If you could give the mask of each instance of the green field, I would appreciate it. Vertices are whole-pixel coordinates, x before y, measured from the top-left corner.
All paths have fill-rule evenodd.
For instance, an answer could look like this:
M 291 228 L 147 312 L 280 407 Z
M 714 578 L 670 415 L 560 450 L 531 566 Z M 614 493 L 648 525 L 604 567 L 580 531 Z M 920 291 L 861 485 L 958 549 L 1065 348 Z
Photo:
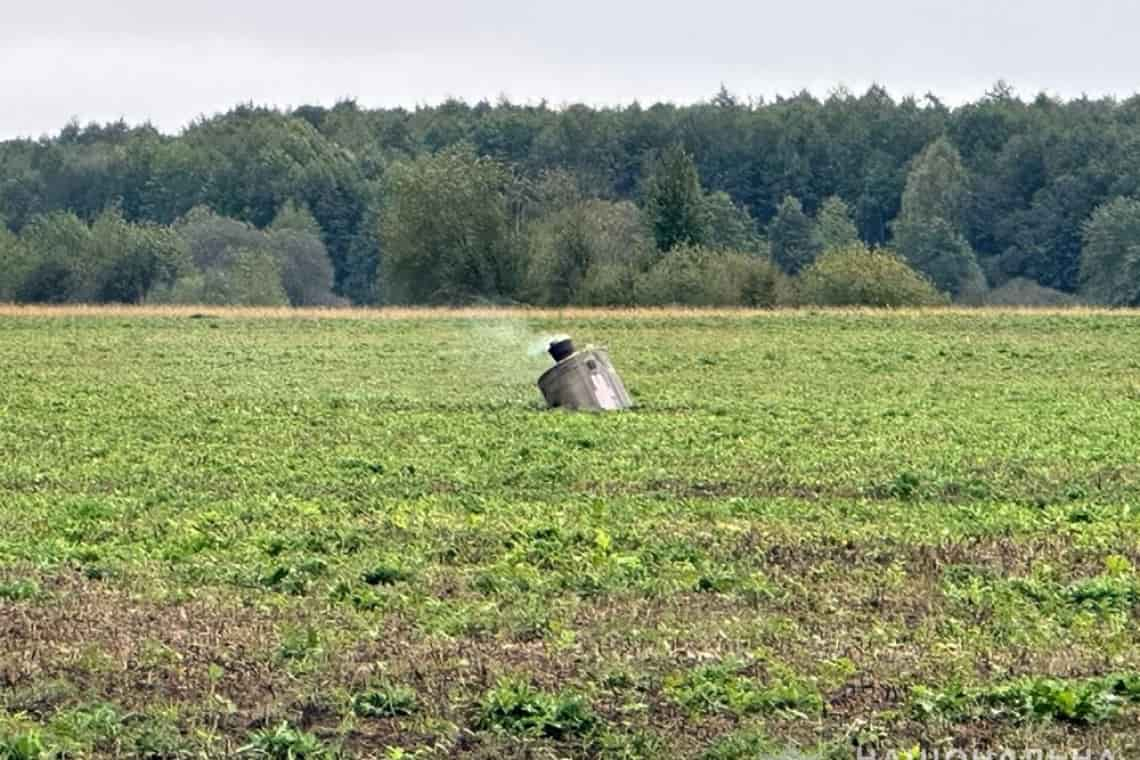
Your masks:
M 0 757 L 227 757 L 481 757 L 746 758 L 789 747 L 830 757 L 852 757 L 856 747 L 1090 748 L 1128 758 L 1140 747 L 1140 315 L 987 312 L 533 315 L 299 319 L 129 314 L 30 316 L 0 315 Z M 546 333 L 607 346 L 640 408 L 601 417 L 544 411 L 534 381 L 550 360 L 527 350 Z

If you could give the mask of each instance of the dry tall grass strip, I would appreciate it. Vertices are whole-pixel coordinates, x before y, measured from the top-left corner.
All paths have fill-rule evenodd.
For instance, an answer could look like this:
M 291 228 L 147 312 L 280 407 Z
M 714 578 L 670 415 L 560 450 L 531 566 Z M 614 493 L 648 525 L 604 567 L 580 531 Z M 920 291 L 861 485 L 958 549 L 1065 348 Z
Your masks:
M 843 307 L 835 308 L 756 309 L 735 307 L 529 307 L 525 306 L 433 307 L 346 307 L 324 308 L 259 307 L 191 305 L 58 304 L 0 304 L 0 317 L 192 318 L 263 319 L 409 320 L 416 319 L 469 319 L 474 320 L 519 319 L 551 320 L 570 319 L 682 319 L 698 317 L 734 319 L 757 318 L 774 315 L 811 315 L 820 313 L 877 316 L 887 315 L 913 317 L 935 313 L 942 314 L 1015 315 L 1019 314 L 1093 316 L 1110 315 L 1140 317 L 1140 309 L 1112 309 L 1084 306 L 1058 307 L 1012 307 L 1008 306 L 968 307 L 961 306 L 885 309 Z

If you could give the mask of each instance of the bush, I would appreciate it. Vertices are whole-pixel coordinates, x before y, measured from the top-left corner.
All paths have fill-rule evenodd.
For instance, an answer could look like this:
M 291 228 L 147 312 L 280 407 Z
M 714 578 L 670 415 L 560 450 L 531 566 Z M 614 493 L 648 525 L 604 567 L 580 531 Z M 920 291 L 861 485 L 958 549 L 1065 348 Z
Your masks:
M 772 306 L 776 301 L 776 295 L 782 275 L 768 259 L 731 251 L 719 251 L 697 246 L 676 249 L 667 254 L 636 282 L 634 292 L 636 303 L 644 305 L 735 306 Z
M 600 264 L 592 267 L 583 280 L 577 300 L 581 304 L 593 306 L 617 306 L 630 305 L 633 301 L 635 282 L 640 275 L 640 271 L 631 266 L 620 264 Z
M 909 267 L 902 259 L 888 252 L 870 249 L 860 243 L 827 252 L 802 274 L 798 282 L 797 293 L 799 302 L 806 305 L 835 306 L 859 305 L 885 307 L 920 306 L 944 304 L 947 300 L 945 296 L 937 292 L 930 281 Z
M 1036 306 L 1051 307 L 1076 305 L 1077 301 L 1072 295 L 1050 288 L 1043 286 L 1032 280 L 1024 278 L 1015 278 L 1000 287 L 989 291 L 984 300 L 987 305 L 1002 306 Z

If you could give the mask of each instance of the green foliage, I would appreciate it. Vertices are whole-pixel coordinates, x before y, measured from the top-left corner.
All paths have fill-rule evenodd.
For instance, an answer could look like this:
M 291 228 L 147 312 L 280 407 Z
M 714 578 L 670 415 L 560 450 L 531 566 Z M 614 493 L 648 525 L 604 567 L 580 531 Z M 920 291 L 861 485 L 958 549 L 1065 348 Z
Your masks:
M 896 225 L 894 247 L 909 265 L 929 278 L 938 290 L 957 297 L 984 284 L 984 278 L 974 254 L 966 240 L 941 218 L 925 219 L 904 219 Z
M 301 209 L 287 207 L 279 225 L 270 231 L 262 231 L 238 220 L 221 217 L 204 208 L 195 209 L 182 220 L 176 229 L 186 245 L 193 267 L 187 273 L 169 286 L 155 290 L 149 300 L 160 303 L 192 303 L 267 306 L 293 305 L 298 306 L 328 305 L 332 303 L 333 271 L 324 245 L 311 230 L 311 224 Z
M 681 675 L 673 675 L 665 682 L 665 692 L 684 709 L 697 714 L 731 713 L 739 716 L 760 713 L 818 713 L 823 707 L 822 697 L 812 685 L 792 680 L 779 680 L 764 686 L 756 679 L 742 674 L 743 667 L 737 662 L 723 662 L 698 668 Z
M 745 253 L 714 250 L 698 246 L 677 249 L 662 258 L 634 283 L 634 297 L 637 303 L 644 305 L 676 305 L 701 306 L 724 305 L 770 306 L 775 303 L 781 275 L 769 260 Z
M 935 716 L 958 722 L 980 719 L 1016 721 L 1052 720 L 1083 724 L 1103 723 L 1117 715 L 1123 705 L 1129 702 L 1140 702 L 1140 676 L 1133 673 L 1100 678 L 1067 680 L 1051 678 L 1032 678 L 994 686 L 933 691 L 924 687 L 916 687 L 912 696 L 912 710 L 920 719 Z
M 387 565 L 379 565 L 365 572 L 362 576 L 362 580 L 369 585 L 392 585 L 396 583 L 408 581 L 412 579 L 413 575 L 404 569 Z
M 653 259 L 653 250 L 638 209 L 630 202 L 614 203 L 596 199 L 576 203 L 553 213 L 536 225 L 530 234 L 530 249 L 527 278 L 527 289 L 530 300 L 549 305 L 582 304 L 612 305 L 631 302 L 630 289 L 615 288 L 611 294 L 606 287 L 606 271 L 615 269 L 632 279 Z
M 30 580 L 21 579 L 10 581 L 0 581 L 0 600 L 15 601 L 24 601 L 35 598 L 40 595 L 41 591 L 39 584 Z
M 153 288 L 170 285 L 176 281 L 180 273 L 189 270 L 188 252 L 182 239 L 170 228 L 152 224 L 129 224 L 117 210 L 102 213 L 91 226 L 91 249 L 87 255 L 98 267 L 93 276 L 93 301 L 108 302 L 141 303 Z
M 271 251 L 263 248 L 240 248 L 232 251 L 225 267 L 209 270 L 203 274 L 202 289 L 192 303 L 258 306 L 279 306 L 288 304 L 287 296 L 281 281 L 281 264 Z
M 87 257 L 86 253 L 91 250 L 91 231 L 75 214 L 67 212 L 55 212 L 49 215 L 34 217 L 21 235 L 31 260 L 15 290 L 15 300 L 25 302 L 64 302 L 76 300 L 90 300 L 94 291 L 94 260 Z
M 460 146 L 391 166 L 386 177 L 387 197 L 380 225 L 384 262 L 384 285 L 395 300 L 416 303 L 459 303 L 482 298 L 499 299 L 512 297 L 518 287 L 521 268 L 508 205 L 511 180 L 502 165 L 492 159 L 477 156 L 471 146 Z
M 816 215 L 815 222 L 815 238 L 822 251 L 826 252 L 833 249 L 850 247 L 856 245 L 860 242 L 857 228 L 853 221 L 850 208 L 840 197 L 832 196 L 824 200 Z
M 453 99 L 434 106 L 369 110 L 348 99 L 330 108 L 308 105 L 287 112 L 245 104 L 193 123 L 176 135 L 162 135 L 149 125 L 69 124 L 51 139 L 0 141 L 0 213 L 10 231 L 21 235 L 38 216 L 69 211 L 86 225 L 115 207 L 129 223 L 171 224 L 199 205 L 263 230 L 290 205 L 311 212 L 333 269 L 334 294 L 357 303 L 377 303 L 388 290 L 408 300 L 385 274 L 377 216 L 394 201 L 387 176 L 392 168 L 468 144 L 513 175 L 507 201 L 512 232 L 578 202 L 584 194 L 619 201 L 644 200 L 658 158 L 670 157 L 678 170 L 661 173 L 661 196 L 663 248 L 683 243 L 750 251 L 747 215 L 767 230 L 787 196 L 796 196 L 818 219 L 830 197 L 847 203 L 864 242 L 887 246 L 895 221 L 942 219 L 968 243 L 994 284 L 1020 278 L 1069 294 L 1080 286 L 1083 224 L 1099 206 L 1140 193 L 1133 99 L 1063 100 L 1042 94 L 1026 101 L 1001 86 L 979 100 L 950 109 L 932 96 L 921 103 L 872 86 L 860 94 L 841 89 L 822 99 L 803 93 L 766 102 L 747 102 L 724 91 L 695 105 L 655 104 L 600 108 L 502 102 L 470 104 Z M 37 270 L 25 295 L 52 301 L 74 300 L 69 263 L 53 259 Z M 0 282 L 0 298 L 15 298 L 13 286 Z M 518 263 L 522 246 L 505 257 Z M 838 239 L 850 244 L 847 228 Z
M 968 176 L 957 149 L 946 137 L 940 137 L 925 148 L 915 161 L 908 175 L 905 189 L 902 196 L 901 219 L 911 221 L 941 219 L 956 228 L 962 221 L 965 198 L 968 188 Z
M 903 261 L 889 252 L 869 249 L 859 243 L 845 247 L 828 250 L 800 275 L 796 288 L 799 303 L 824 306 L 840 306 L 857 305 L 889 307 L 938 305 L 945 302 L 945 297 L 938 293 L 928 279 L 914 271 Z
M 757 728 L 736 731 L 717 739 L 701 756 L 702 760 L 752 760 L 756 758 L 773 757 L 779 756 L 778 747 L 763 731 Z
M 1059 677 L 1112 662 L 1131 672 L 1140 641 L 1136 624 L 1140 419 L 1134 384 L 1140 336 L 1134 314 L 810 310 L 764 313 L 629 310 L 586 315 L 513 310 L 488 319 L 467 311 L 289 320 L 204 309 L 202 315 L 0 317 L 0 529 L 1 627 L 0 670 L 9 674 L 0 710 L 0 735 L 39 734 L 44 747 L 70 757 L 219 757 L 246 743 L 249 720 L 286 718 L 352 757 L 381 753 L 389 743 L 414 753 L 655 757 L 746 754 L 762 746 L 759 727 L 776 743 L 934 742 L 982 727 L 1037 747 L 1075 731 L 1117 736 L 1140 714 L 1127 679 L 1099 690 L 1119 697 L 1116 716 L 1089 728 L 1011 717 L 1019 707 L 969 707 L 969 724 L 914 720 L 909 693 L 914 686 L 993 690 L 976 663 L 1060 683 L 1079 698 L 1060 697 L 1054 713 L 1095 716 L 1099 697 L 1079 699 L 1084 680 Z M 534 380 L 550 363 L 541 338 L 563 332 L 608 348 L 640 407 L 634 414 L 571 415 L 543 413 Z M 518 699 L 525 715 L 550 713 L 540 703 L 586 694 L 597 717 L 592 729 L 552 739 L 543 718 L 518 733 L 478 722 L 488 678 L 510 671 L 543 697 Z M 412 716 L 360 718 L 351 700 L 393 713 L 405 685 L 419 696 Z M 120 701 L 136 686 L 151 696 L 112 709 L 87 700 Z M 1063 440 L 1041 419 L 1060 419 L 1079 433 Z
M 1051 307 L 1074 306 L 1078 302 L 1073 295 L 1040 285 L 1024 278 L 1015 278 L 1002 285 L 989 291 L 984 298 L 987 305 L 1000 306 L 1034 307 L 1034 306 Z
M 34 265 L 22 241 L 7 229 L 0 219 L 0 303 L 11 302 L 15 300 L 22 286 L 26 274 Z
M 279 228 L 271 234 L 270 244 L 279 265 L 281 286 L 291 306 L 326 306 L 338 303 L 333 294 L 334 272 L 325 247 L 318 236 L 312 233 Z
M 283 630 L 277 654 L 281 660 L 303 660 L 321 654 L 323 650 L 320 629 L 310 625 L 288 626 Z
M 34 731 L 27 732 L 14 735 L 7 735 L 0 732 L 0 760 L 49 760 L 57 755 L 48 749 L 38 732 Z
M 712 248 L 760 253 L 762 249 L 766 250 L 762 239 L 758 233 L 756 224 L 746 207 L 737 203 L 723 190 L 705 194 L 703 203 L 704 231 L 699 242 Z
M 501 680 L 482 697 L 475 724 L 482 730 L 499 730 L 514 734 L 542 736 L 558 739 L 588 735 L 600 722 L 583 696 L 571 694 L 554 695 L 537 690 L 525 680 L 507 678 Z
M 693 245 L 703 242 L 706 234 L 706 204 L 697 167 L 691 155 L 679 144 L 674 144 L 665 150 L 656 161 L 645 183 L 643 193 L 645 210 L 659 250 L 667 253 L 680 246 Z
M 1092 301 L 1112 306 L 1140 306 L 1140 199 L 1119 198 L 1097 208 L 1083 226 L 1083 245 L 1081 257 L 1080 272 L 1083 294 Z
M 793 196 L 788 196 L 783 199 L 775 217 L 768 226 L 768 236 L 772 260 L 786 273 L 793 275 L 798 273 L 812 263 L 820 251 L 820 244 L 815 234 L 811 219 L 804 213 L 801 202 Z
M 409 687 L 385 682 L 367 691 L 355 695 L 352 700 L 352 710 L 356 715 L 366 718 L 386 718 L 410 715 L 417 710 L 417 699 L 415 691 Z
M 980 299 L 985 290 L 985 279 L 974 252 L 962 232 L 964 198 L 967 191 L 967 177 L 958 152 L 946 138 L 939 138 L 926 148 L 911 167 L 902 199 L 902 211 L 894 226 L 895 246 L 902 257 L 915 269 L 928 276 L 939 290 L 964 300 Z
M 251 735 L 247 744 L 238 750 L 239 754 L 273 760 L 312 760 L 331 756 L 329 750 L 314 736 L 291 726 L 285 721 L 273 728 L 260 730 Z
M 307 207 L 303 203 L 299 204 L 293 200 L 289 200 L 280 208 L 268 229 L 273 233 L 288 232 L 303 234 L 319 238 L 321 231 L 320 225 Z

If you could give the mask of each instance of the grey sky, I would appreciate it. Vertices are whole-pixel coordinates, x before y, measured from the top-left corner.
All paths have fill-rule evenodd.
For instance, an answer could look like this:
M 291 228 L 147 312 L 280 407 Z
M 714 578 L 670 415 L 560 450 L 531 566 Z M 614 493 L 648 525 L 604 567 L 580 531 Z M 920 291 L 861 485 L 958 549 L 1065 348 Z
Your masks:
M 1140 5 L 1130 0 L 869 0 L 865 2 L 722 0 L 606 0 L 383 3 L 375 0 L 197 0 L 191 3 L 131 0 L 94 3 L 87 0 L 13 0 L 5 5 L 0 26 L 0 138 L 55 132 L 70 119 L 150 121 L 173 133 L 199 114 L 211 114 L 245 100 L 284 107 L 308 103 L 330 104 L 348 95 L 369 106 L 430 104 L 452 95 L 473 101 L 505 94 L 513 100 L 612 104 L 663 99 L 687 102 L 711 97 L 722 82 L 741 96 L 787 94 L 805 87 L 822 95 L 839 83 L 857 91 L 878 80 L 897 96 L 931 91 L 953 103 L 978 97 L 1000 77 L 1024 93 L 1132 95 L 1137 89 L 1140 55 L 1134 41 L 1140 22 Z

